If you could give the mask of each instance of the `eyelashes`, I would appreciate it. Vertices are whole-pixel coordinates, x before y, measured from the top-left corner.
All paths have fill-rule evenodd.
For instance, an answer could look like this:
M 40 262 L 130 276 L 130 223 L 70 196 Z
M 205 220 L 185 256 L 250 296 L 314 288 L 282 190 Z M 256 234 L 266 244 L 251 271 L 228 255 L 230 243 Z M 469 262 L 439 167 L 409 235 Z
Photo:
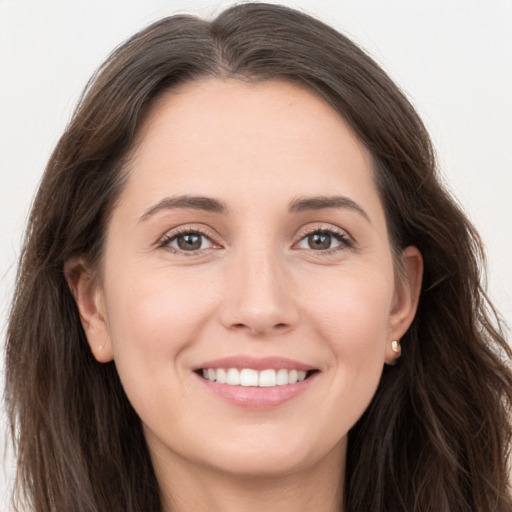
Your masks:
M 185 252 L 198 252 L 196 251 L 212 248 L 213 244 L 211 240 L 203 234 L 196 232 L 189 232 L 171 237 L 166 243 L 169 247 Z
M 162 248 L 166 248 L 170 250 L 175 254 L 182 254 L 188 256 L 201 254 L 210 249 L 222 249 L 221 245 L 214 242 L 214 235 L 204 228 L 177 228 L 177 229 L 165 234 L 159 243 L 158 247 Z
M 354 241 L 346 231 L 330 225 L 329 227 L 323 226 L 310 227 L 305 230 L 301 230 L 297 236 L 297 241 L 292 244 L 292 250 L 304 250 L 315 255 L 329 256 L 344 250 L 354 249 Z M 204 227 L 188 227 L 184 228 L 178 228 L 164 235 L 158 243 L 158 247 L 169 250 L 174 254 L 185 256 L 195 256 L 205 254 L 212 250 L 223 249 L 223 245 L 216 241 L 216 236 Z
M 343 249 L 348 249 L 353 247 L 353 240 L 342 230 L 330 228 L 312 228 L 304 234 L 294 246 L 303 249 L 308 249 L 317 252 L 332 252 Z

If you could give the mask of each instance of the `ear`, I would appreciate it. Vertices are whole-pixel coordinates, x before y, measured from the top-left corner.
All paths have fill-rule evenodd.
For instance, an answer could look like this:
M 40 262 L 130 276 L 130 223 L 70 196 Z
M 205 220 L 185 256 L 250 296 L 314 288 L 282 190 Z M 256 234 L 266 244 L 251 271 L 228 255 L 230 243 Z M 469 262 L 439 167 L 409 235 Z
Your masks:
M 113 360 L 113 355 L 105 307 L 104 295 L 98 280 L 97 276 L 88 269 L 83 258 L 72 258 L 65 263 L 64 268 L 65 277 L 77 304 L 82 324 L 91 350 L 96 360 L 103 363 Z
M 411 324 L 416 313 L 420 295 L 423 271 L 423 259 L 419 250 L 413 246 L 409 246 L 401 253 L 401 271 L 399 276 L 397 276 L 391 311 L 389 319 L 389 339 L 386 348 L 385 359 L 386 363 L 391 364 L 400 356 L 399 343 L 393 347 L 393 341 L 398 340 L 403 336 Z

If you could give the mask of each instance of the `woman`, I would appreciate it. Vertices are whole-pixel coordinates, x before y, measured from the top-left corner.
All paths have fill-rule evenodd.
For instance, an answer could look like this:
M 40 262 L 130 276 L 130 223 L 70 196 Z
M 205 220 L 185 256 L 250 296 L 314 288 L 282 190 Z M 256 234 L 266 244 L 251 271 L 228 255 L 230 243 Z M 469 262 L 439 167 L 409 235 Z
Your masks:
M 512 505 L 506 469 L 511 430 L 512 375 L 502 359 L 512 353 L 488 316 L 489 305 L 478 281 L 482 248 L 477 234 L 437 181 L 433 152 L 428 135 L 412 107 L 381 69 L 353 43 L 322 23 L 290 9 L 258 3 L 231 7 L 210 23 L 186 15 L 166 18 L 148 27 L 116 51 L 91 81 L 71 123 L 52 156 L 32 210 L 8 331 L 7 362 L 7 398 L 12 427 L 17 436 L 19 489 L 36 511 L 324 510 L 329 511 L 509 511 Z

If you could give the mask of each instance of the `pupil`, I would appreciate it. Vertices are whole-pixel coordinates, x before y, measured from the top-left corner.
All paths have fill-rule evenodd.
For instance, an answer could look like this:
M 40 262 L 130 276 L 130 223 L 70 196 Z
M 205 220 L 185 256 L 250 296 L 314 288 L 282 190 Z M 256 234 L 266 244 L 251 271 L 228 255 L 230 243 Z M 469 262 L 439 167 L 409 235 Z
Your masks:
M 331 236 L 327 234 L 316 233 L 316 234 L 309 235 L 308 240 L 309 245 L 313 249 L 329 249 L 331 244 Z
M 195 250 L 200 249 L 201 245 L 201 236 L 196 234 L 186 234 L 178 238 L 178 245 L 180 249 L 185 250 Z

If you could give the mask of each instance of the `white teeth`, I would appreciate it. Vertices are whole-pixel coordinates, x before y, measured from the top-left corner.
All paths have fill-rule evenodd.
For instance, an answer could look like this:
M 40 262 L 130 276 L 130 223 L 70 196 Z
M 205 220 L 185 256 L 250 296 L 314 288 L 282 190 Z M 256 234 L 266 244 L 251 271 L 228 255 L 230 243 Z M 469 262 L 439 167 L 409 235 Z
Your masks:
M 226 376 L 227 378 L 226 371 L 223 369 L 217 369 L 216 372 L 216 381 L 220 383 L 225 383 L 226 381 Z
M 205 379 L 216 382 L 235 386 L 256 387 L 272 387 L 292 384 L 305 380 L 307 372 L 302 370 L 272 369 L 267 369 L 259 371 L 251 368 L 245 368 L 240 370 L 236 368 L 231 368 L 225 369 L 221 368 L 217 369 L 208 368 L 202 370 L 202 374 Z
M 227 370 L 226 380 L 226 384 L 233 385 L 240 385 L 240 373 L 238 369 L 234 368 L 231 368 Z M 209 380 L 213 380 L 215 379 L 211 379 Z
M 277 371 L 276 378 L 276 384 L 279 385 L 285 385 L 289 384 L 288 372 L 289 371 L 285 369 L 281 369 Z
M 253 369 L 242 369 L 240 373 L 240 384 L 243 386 L 258 386 L 258 371 Z
M 258 380 L 259 387 L 272 387 L 277 385 L 276 378 L 276 374 L 275 370 L 271 369 L 267 369 L 269 370 L 264 370 L 260 372 L 259 377 L 259 382 Z

